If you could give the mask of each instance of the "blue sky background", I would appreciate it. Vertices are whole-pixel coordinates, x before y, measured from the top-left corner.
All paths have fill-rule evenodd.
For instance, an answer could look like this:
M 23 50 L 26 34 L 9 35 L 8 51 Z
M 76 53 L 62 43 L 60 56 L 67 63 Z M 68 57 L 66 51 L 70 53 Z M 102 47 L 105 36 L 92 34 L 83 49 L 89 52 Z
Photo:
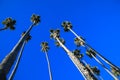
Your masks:
M 40 44 L 42 41 L 46 41 L 49 43 L 50 49 L 48 53 L 51 64 L 52 73 L 53 77 L 53 80 L 84 80 L 83 78 L 77 69 L 61 47 L 59 48 L 54 45 L 55 41 L 49 37 L 50 33 L 49 32 L 50 29 L 58 29 L 58 27 L 61 31 L 61 37 L 65 39 L 66 43 L 65 45 L 72 51 L 73 50 L 77 48 L 74 43 L 74 40 L 75 36 L 71 33 L 70 32 L 66 33 L 64 32 L 62 27 L 61 26 L 62 21 L 68 20 L 68 21 L 72 22 L 74 31 L 85 38 L 87 42 L 88 43 L 105 57 L 113 63 L 118 66 L 120 66 L 119 60 L 120 61 L 119 55 L 120 56 L 119 52 L 120 48 L 119 46 L 120 44 L 120 1 L 118 0 L 64 0 L 0 0 L 0 22 L 1 22 L 7 17 L 11 17 L 17 21 L 16 26 L 16 30 L 14 31 L 8 30 L 0 32 L 0 61 L 8 54 L 20 38 L 21 33 L 26 30 L 27 30 L 30 25 L 31 25 L 30 18 L 33 13 L 37 14 L 41 16 L 41 23 L 37 26 L 33 28 L 31 32 L 32 38 L 25 47 L 21 60 L 19 67 L 14 78 L 14 80 L 49 80 L 49 78 L 46 59 L 44 53 L 40 51 L 41 49 Z M 93 66 L 98 66 L 101 71 L 101 77 L 102 75 L 105 80 L 113 80 L 113 78 L 108 75 L 101 67 L 97 62 L 96 64 L 93 58 L 92 60 L 87 57 L 85 57 L 86 62 L 90 63 Z M 2 22 L 0 25 L 0 29 L 1 28 L 3 27 Z

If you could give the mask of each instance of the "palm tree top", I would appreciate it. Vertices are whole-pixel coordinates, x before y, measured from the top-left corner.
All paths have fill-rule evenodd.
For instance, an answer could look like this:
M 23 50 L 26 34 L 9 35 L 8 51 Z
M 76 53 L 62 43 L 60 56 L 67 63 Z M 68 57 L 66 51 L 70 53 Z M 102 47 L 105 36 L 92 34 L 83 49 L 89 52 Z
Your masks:
M 36 26 L 40 21 L 40 16 L 39 15 L 34 14 L 31 16 L 31 20 Z
M 9 28 L 12 30 L 16 29 L 15 28 L 14 25 L 16 24 L 16 20 L 13 20 L 13 19 L 9 17 L 7 18 L 2 22 L 3 26 L 4 24 L 6 29 Z
M 92 70 L 96 75 L 100 75 L 100 70 L 95 66 L 90 68 L 92 69 Z
M 59 38 L 60 42 L 63 44 L 65 44 L 65 40 L 63 38 Z M 60 46 L 59 42 L 56 41 L 55 43 L 57 47 L 58 46 L 59 47 Z
M 43 42 L 41 43 L 42 49 L 40 49 L 44 52 L 48 52 L 49 48 L 48 43 L 47 42 Z
M 60 35 L 60 30 L 59 29 L 53 30 L 54 29 L 50 30 L 50 37 L 55 39 L 57 36 L 59 39 Z
M 120 76 L 120 71 L 116 70 L 115 68 L 111 67 L 111 72 L 116 76 Z
M 84 46 L 82 45 L 86 44 L 77 37 L 74 39 L 74 43 L 78 46 L 76 47 Z M 81 37 L 84 41 L 86 39 L 83 39 L 80 35 L 80 39 Z
M 96 56 L 96 53 L 94 52 L 90 49 L 86 51 L 86 53 L 90 58 L 93 58 L 93 56 L 92 55 Z M 91 55 L 91 54 L 93 54 Z
M 26 42 L 29 42 L 27 41 L 31 40 L 32 36 L 29 34 L 26 38 Z M 25 31 L 24 31 L 21 36 L 25 36 L 23 35 L 27 32 Z
M 78 58 L 82 58 L 83 56 L 84 55 L 80 53 L 80 50 L 76 49 L 73 51 L 73 54 Z
M 69 21 L 65 21 L 63 22 L 62 22 L 61 26 L 63 27 L 65 32 L 68 32 L 70 28 L 71 29 L 72 29 L 72 25 Z

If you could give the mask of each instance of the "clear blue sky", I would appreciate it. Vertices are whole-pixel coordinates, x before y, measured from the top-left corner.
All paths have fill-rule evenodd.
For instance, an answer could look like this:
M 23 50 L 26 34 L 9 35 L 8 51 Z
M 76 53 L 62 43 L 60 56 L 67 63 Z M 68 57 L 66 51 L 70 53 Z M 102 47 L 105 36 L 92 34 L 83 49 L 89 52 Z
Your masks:
M 0 0 L 0 22 L 1 22 L 7 17 L 11 17 L 17 21 L 16 26 L 16 30 L 14 31 L 8 30 L 0 32 L 0 61 L 8 54 L 20 38 L 21 33 L 26 30 L 27 30 L 30 25 L 31 25 L 30 18 L 33 13 L 37 14 L 41 16 L 41 22 L 38 26 L 34 27 L 32 31 L 31 32 L 32 38 L 25 47 L 25 49 L 23 53 L 19 67 L 14 78 L 16 80 L 49 80 L 49 76 L 48 74 L 46 58 L 44 53 L 40 51 L 41 49 L 40 44 L 42 41 L 46 41 L 49 43 L 50 49 L 48 53 L 51 64 L 52 73 L 53 77 L 53 80 L 83 80 L 83 78 L 79 72 L 61 47 L 59 48 L 54 45 L 55 41 L 49 37 L 50 33 L 49 32 L 50 29 L 54 29 L 59 28 L 61 31 L 61 37 L 65 38 L 66 44 L 66 45 L 71 51 L 77 48 L 74 44 L 74 40 L 75 36 L 71 33 L 70 32 L 66 33 L 64 32 L 62 27 L 61 26 L 61 22 L 67 20 L 71 22 L 72 22 L 74 31 L 85 38 L 87 42 L 88 43 L 105 57 L 113 63 L 118 66 L 120 66 L 120 53 L 119 55 L 120 46 L 119 48 L 120 42 L 120 1 L 118 0 L 88 0 L 90 1 L 84 0 Z M 98 66 L 101 71 L 101 74 L 105 80 L 113 80 L 113 78 L 108 75 L 99 65 L 100 64 L 95 63 L 94 59 L 90 60 L 87 56 L 85 60 L 90 63 L 93 67 L 94 65 Z M 0 24 L 0 28 L 4 27 L 1 23 Z

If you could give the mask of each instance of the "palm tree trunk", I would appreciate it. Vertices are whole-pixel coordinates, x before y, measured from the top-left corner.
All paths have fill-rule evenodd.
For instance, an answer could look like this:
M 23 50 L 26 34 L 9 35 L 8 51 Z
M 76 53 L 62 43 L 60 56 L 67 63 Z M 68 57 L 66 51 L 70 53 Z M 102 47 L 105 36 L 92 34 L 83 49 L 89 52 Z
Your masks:
M 115 80 L 118 80 L 117 77 L 114 76 L 103 63 L 96 58 L 93 54 L 91 54 L 94 59 L 107 71 Z
M 14 67 L 12 71 L 8 80 L 13 80 L 15 74 L 17 69 L 20 62 L 21 57 L 25 46 L 26 41 L 24 41 L 24 42 L 21 49 L 20 54 L 19 53 L 18 58 Z
M 3 72 L 6 76 L 8 74 L 11 68 L 14 63 L 19 52 L 23 44 L 26 39 L 26 38 L 29 34 L 29 33 L 35 24 L 32 24 L 27 31 L 20 39 L 18 42 L 11 51 L 2 61 L 0 65 L 1 69 L 0 68 L 0 72 Z
M 119 71 L 120 71 L 120 69 L 116 66 L 113 64 L 108 60 L 99 53 L 93 49 L 90 45 L 87 45 L 92 51 L 96 53 L 98 57 L 99 57 L 105 62 L 112 67 Z
M 48 53 L 46 52 L 45 51 L 46 58 L 48 65 L 49 74 L 50 80 L 52 80 L 52 74 L 50 66 L 50 62 L 48 57 Z
M 89 45 L 85 43 L 85 41 L 78 36 L 73 30 L 69 28 L 70 31 L 79 39 L 86 44 L 84 45 L 91 49 L 93 50 L 91 51 L 93 51 L 104 61 L 109 65 L 119 71 L 120 71 L 120 69 L 116 66 L 113 64 L 108 60 L 96 51 Z
M 4 27 L 6 28 L 1 28 L 0 31 L 6 30 L 8 28 Z
M 65 50 L 70 58 L 77 68 L 82 75 L 85 80 L 97 80 L 97 78 L 95 78 L 95 76 L 91 74 L 88 70 L 88 68 L 87 70 L 83 63 L 78 60 L 72 53 L 72 52 L 67 49 L 60 41 L 59 38 L 56 37 L 56 39 L 64 50 Z M 92 76 L 91 77 L 91 75 L 92 75 Z

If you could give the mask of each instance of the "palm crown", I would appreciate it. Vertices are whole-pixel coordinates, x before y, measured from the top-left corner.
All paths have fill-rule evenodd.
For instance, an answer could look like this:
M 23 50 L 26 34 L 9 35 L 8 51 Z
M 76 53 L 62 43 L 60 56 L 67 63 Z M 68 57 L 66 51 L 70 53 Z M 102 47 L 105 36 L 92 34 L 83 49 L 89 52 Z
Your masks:
M 96 56 L 96 53 L 93 52 L 91 49 L 87 50 L 86 53 L 90 58 L 94 57 L 92 55 Z M 93 54 L 91 55 L 91 54 Z
M 6 19 L 2 22 L 3 26 L 4 24 L 6 29 L 9 28 L 12 30 L 13 30 L 15 29 L 14 25 L 16 24 L 16 20 L 13 20 L 13 19 L 9 17 L 9 18 Z
M 61 25 L 64 29 L 64 31 L 68 32 L 70 28 L 71 30 L 72 28 L 72 24 L 70 22 L 66 21 L 64 21 L 64 23 L 63 21 Z
M 60 30 L 58 29 L 56 30 L 50 30 L 50 36 L 51 38 L 55 38 L 58 37 L 59 39 L 60 35 L 59 32 L 60 34 Z
M 40 21 L 40 16 L 34 14 L 31 16 L 31 20 L 35 25 L 39 23 Z
M 78 38 L 77 36 L 74 40 L 74 42 L 77 46 L 78 47 L 83 46 L 85 43 Z M 82 38 L 84 40 L 81 36 L 80 38 Z
M 73 51 L 73 54 L 78 58 L 82 58 L 83 56 L 83 54 L 80 54 L 80 50 L 76 49 Z
M 43 42 L 41 43 L 42 49 L 40 49 L 44 52 L 48 52 L 49 48 L 48 43 L 47 42 Z
M 65 44 L 65 40 L 61 38 L 59 38 L 60 42 L 63 44 Z M 60 46 L 60 43 L 59 42 L 55 42 L 56 46 Z
M 111 69 L 112 73 L 116 76 L 120 76 L 120 71 L 116 70 L 115 68 L 111 67 Z
M 30 34 L 26 37 L 26 41 L 27 43 L 30 39 L 31 41 L 32 36 Z M 22 37 L 26 32 L 25 30 L 22 34 Z

